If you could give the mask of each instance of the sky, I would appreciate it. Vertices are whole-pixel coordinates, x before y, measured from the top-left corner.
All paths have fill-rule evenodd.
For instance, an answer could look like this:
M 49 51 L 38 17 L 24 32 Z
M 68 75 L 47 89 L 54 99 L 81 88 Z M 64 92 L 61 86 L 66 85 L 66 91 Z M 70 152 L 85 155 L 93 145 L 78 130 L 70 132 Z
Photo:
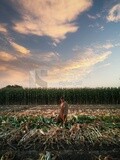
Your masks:
M 120 0 L 34 0 L 0 0 L 0 88 L 10 85 L 20 85 L 24 87 L 38 87 L 75 88 L 88 87 L 92 88 L 99 87 L 120 87 Z

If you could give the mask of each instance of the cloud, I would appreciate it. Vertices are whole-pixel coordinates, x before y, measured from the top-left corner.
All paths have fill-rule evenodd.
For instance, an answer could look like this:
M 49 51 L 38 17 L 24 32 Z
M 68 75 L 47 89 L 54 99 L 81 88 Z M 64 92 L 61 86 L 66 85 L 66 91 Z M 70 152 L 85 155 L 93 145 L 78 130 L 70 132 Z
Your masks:
M 15 84 L 22 85 L 26 87 L 29 87 L 29 76 L 30 70 L 34 70 L 38 68 L 41 69 L 45 69 L 46 66 L 46 69 L 48 64 L 48 68 L 55 65 L 57 66 L 57 61 L 58 63 L 59 57 L 60 55 L 56 52 L 46 52 L 48 53 L 44 53 L 31 55 L 28 57 L 20 57 L 15 61 L 10 63 L 10 59 L 11 61 L 13 60 L 12 55 L 6 53 L 5 53 L 3 57 L 3 54 L 0 54 L 1 55 L 0 60 L 4 60 L 3 61 L 0 65 L 0 77 L 1 81 L 0 86 L 5 86 L 7 84 L 11 84 L 11 85 Z M 7 58 L 6 60 L 6 56 L 7 54 Z M 8 58 L 8 54 L 9 55 L 9 59 Z M 9 63 L 8 64 L 8 59 L 9 61 Z M 52 70 L 51 71 L 52 73 Z
M 83 69 L 87 68 L 86 69 L 93 66 L 94 65 L 105 60 L 111 53 L 111 51 L 104 52 L 100 54 L 95 54 L 93 50 L 91 49 L 87 49 L 84 54 L 78 54 L 78 56 L 73 60 L 68 61 L 64 68 L 64 70 L 69 70 L 78 69 L 82 68 L 81 69 L 85 68 Z
M 0 66 L 0 71 L 6 71 L 6 67 L 4 66 Z
M 107 67 L 111 65 L 110 63 L 105 63 L 107 64 L 104 64 L 98 67 L 99 69 Z
M 66 82 L 66 88 L 69 81 L 70 82 L 74 82 L 78 81 L 82 79 L 92 71 L 92 67 L 93 67 L 97 64 L 106 60 L 112 52 L 111 51 L 103 52 L 98 54 L 98 53 L 96 54 L 93 49 L 89 48 L 82 53 L 81 52 L 76 55 L 72 59 L 65 61 L 61 61 L 59 64 L 59 66 L 52 66 L 48 68 L 48 73 L 47 77 L 44 78 L 45 81 L 49 83 L 49 84 L 54 86 L 54 83 L 58 85 L 59 87 L 59 82 L 61 82 L 65 84 Z M 58 77 L 59 75 L 59 79 Z
M 96 27 L 95 26 L 91 24 L 89 25 L 88 26 L 88 27 L 92 28 Z
M 104 26 L 100 26 L 99 28 L 102 32 L 104 30 Z
M 106 42 L 105 44 L 93 44 L 93 48 L 96 49 L 98 49 L 98 53 L 100 49 L 101 51 L 102 49 L 102 51 L 111 49 L 112 48 L 117 47 L 116 44 L 114 44 L 110 42 Z
M 16 21 L 12 22 L 14 23 L 13 29 L 17 31 L 18 32 L 25 34 L 33 34 L 43 36 L 48 36 L 57 41 L 58 41 L 65 38 L 67 33 L 72 33 L 77 31 L 79 27 L 75 22 L 76 18 L 82 13 L 87 10 L 92 6 L 92 0 L 82 0 L 84 1 L 78 0 L 68 0 L 70 1 L 62 0 L 51 0 L 53 1 L 47 0 L 37 0 L 33 2 L 32 0 L 26 0 L 28 1 L 20 0 L 22 1 L 16 0 L 12 0 L 13 4 L 17 9 L 21 15 L 22 16 L 22 20 L 20 21 Z
M 4 74 L 0 75 L 0 79 L 1 79 L 0 83 L 0 87 L 3 87 L 7 85 L 13 85 L 17 84 L 21 86 L 24 86 L 29 87 L 29 77 L 25 71 L 24 72 L 17 70 L 15 70 L 7 68 L 8 69 L 4 71 Z
M 30 55 L 30 50 L 18 44 L 11 41 L 10 42 L 10 43 L 15 50 L 23 55 Z
M 45 62 L 49 62 L 58 61 L 60 56 L 59 53 L 55 52 L 45 52 L 47 53 L 43 53 L 36 56 L 38 57 L 35 57 L 41 61 Z
M 106 43 L 108 44 L 103 45 L 103 48 L 108 49 L 113 48 L 115 46 L 111 43 Z
M 1 32 L 6 34 L 7 32 L 6 25 L 4 24 L 0 24 L 0 32 Z
M 71 88 L 73 83 L 72 82 L 79 85 L 78 81 L 82 81 L 80 80 L 82 79 L 91 72 L 92 72 L 94 66 L 99 63 L 104 61 L 109 57 L 112 52 L 110 51 L 104 51 L 102 48 L 102 51 L 100 47 L 98 52 L 94 51 L 97 49 L 95 48 L 88 48 L 81 51 L 76 50 L 78 51 L 77 52 L 71 59 L 66 60 L 66 61 L 62 59 L 62 57 L 57 53 L 51 52 L 38 54 L 34 54 L 34 56 L 31 55 L 29 58 L 29 62 L 28 60 L 27 62 L 29 66 L 28 69 L 32 71 L 33 74 L 35 70 L 36 71 L 39 77 L 43 79 L 44 78 L 44 81 L 47 82 L 49 87 L 60 87 L 64 82 L 65 87 L 68 87 L 68 82 Z M 48 72 L 47 76 L 45 77 L 41 77 L 40 72 L 41 74 L 41 70 L 47 70 Z
M 111 52 L 112 51 L 110 51 L 95 53 L 95 49 L 91 48 L 89 48 L 82 51 L 77 51 L 74 56 L 70 59 L 66 60 L 63 60 L 61 56 L 57 53 L 51 52 L 41 54 L 32 56 L 32 55 L 27 58 L 21 58 L 21 62 L 19 63 L 20 60 L 16 62 L 15 60 L 14 63 L 4 63 L 0 66 L 1 78 L 1 82 L 4 82 L 4 84 L 17 84 L 22 85 L 26 87 L 29 87 L 30 71 L 37 71 L 39 76 L 43 79 L 48 83 L 48 87 L 60 87 L 64 84 L 65 87 L 72 87 L 75 85 L 79 86 L 81 84 L 81 80 L 92 71 L 94 66 L 99 63 L 104 61 L 110 56 Z M 40 71 L 45 69 L 48 71 L 46 77 L 42 77 L 39 75 Z
M 101 15 L 99 13 L 95 15 L 94 16 L 89 14 L 87 14 L 88 18 L 91 19 L 95 20 L 96 19 L 101 17 Z
M 98 23 L 96 23 L 96 27 L 100 30 L 103 31 L 104 30 L 104 26 Z
M 116 4 L 116 5 L 112 7 L 109 11 L 108 16 L 106 17 L 109 22 L 119 22 L 120 20 L 120 4 Z
M 115 46 L 116 47 L 120 47 L 120 43 L 116 43 Z
M 17 60 L 17 58 L 13 55 L 9 53 L 1 51 L 0 52 L 0 60 L 8 62 L 11 61 Z
M 93 28 L 97 28 L 99 30 L 103 31 L 104 30 L 104 26 L 98 23 L 93 24 L 95 25 L 92 24 L 88 25 L 88 27 Z
M 88 18 L 92 19 L 96 19 L 96 16 L 93 16 L 88 14 L 88 16 L 87 14 Z

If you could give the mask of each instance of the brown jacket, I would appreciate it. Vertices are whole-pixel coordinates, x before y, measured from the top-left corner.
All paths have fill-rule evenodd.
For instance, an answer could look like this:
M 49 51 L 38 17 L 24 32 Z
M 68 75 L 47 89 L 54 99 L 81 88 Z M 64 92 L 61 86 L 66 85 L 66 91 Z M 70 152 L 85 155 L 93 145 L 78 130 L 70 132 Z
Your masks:
M 67 115 L 68 113 L 68 104 L 65 100 L 61 105 L 60 115 Z

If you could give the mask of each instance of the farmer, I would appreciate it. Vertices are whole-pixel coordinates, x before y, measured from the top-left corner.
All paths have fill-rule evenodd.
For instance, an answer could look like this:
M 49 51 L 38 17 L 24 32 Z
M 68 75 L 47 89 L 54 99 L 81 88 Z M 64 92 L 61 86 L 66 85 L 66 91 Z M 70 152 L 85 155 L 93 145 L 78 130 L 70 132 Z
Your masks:
M 68 104 L 64 99 L 64 97 L 61 97 L 60 100 L 61 104 L 60 105 L 60 112 L 57 119 L 57 122 L 62 122 L 62 124 L 65 124 L 67 120 L 68 108 Z

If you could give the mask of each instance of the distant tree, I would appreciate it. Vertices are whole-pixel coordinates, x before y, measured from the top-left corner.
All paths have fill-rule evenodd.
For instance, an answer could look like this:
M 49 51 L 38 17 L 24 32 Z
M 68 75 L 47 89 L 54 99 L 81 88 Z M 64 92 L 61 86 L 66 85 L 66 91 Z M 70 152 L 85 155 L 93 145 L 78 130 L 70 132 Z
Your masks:
M 12 88 L 10 89 L 15 88 L 23 89 L 23 87 L 18 85 L 8 85 L 5 87 L 3 87 L 7 89 L 8 88 Z

